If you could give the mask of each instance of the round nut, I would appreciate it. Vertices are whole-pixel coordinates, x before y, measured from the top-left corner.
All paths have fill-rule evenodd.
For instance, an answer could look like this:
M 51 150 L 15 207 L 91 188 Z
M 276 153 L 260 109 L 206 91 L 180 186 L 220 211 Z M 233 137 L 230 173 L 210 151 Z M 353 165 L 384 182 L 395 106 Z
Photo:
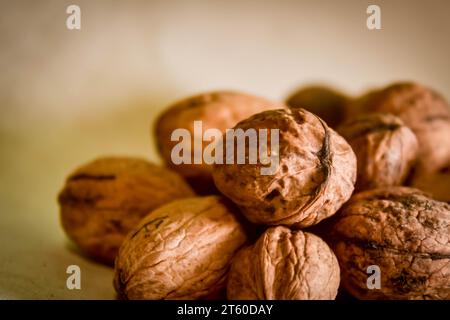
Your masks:
M 227 299 L 260 300 L 272 299 L 291 300 L 335 299 L 340 281 L 339 265 L 336 258 L 326 243 L 318 237 L 310 233 L 299 231 L 292 231 L 288 228 L 279 226 L 268 229 L 254 245 L 241 249 L 233 260 L 229 276 L 227 288 Z
M 368 101 L 372 100 L 374 96 L 378 94 L 379 90 L 378 88 L 374 88 L 365 92 L 361 95 L 352 99 L 349 99 L 345 107 L 346 111 L 345 114 L 346 116 L 343 122 L 349 121 L 368 112 L 367 109 L 367 105 Z
M 343 208 L 332 225 L 332 240 L 334 251 L 340 263 L 342 284 L 355 298 L 366 299 L 450 299 L 450 205 L 429 198 L 419 190 L 405 187 L 389 187 L 391 188 L 369 190 L 355 195 Z M 370 266 L 378 267 L 380 284 L 378 288 L 369 288 L 368 270 Z M 377 284 L 374 280 L 370 285 Z
M 356 178 L 356 158 L 351 148 L 346 141 L 333 130 L 328 127 L 325 122 L 315 115 L 303 109 L 290 109 L 266 111 L 253 116 L 237 124 L 234 129 L 269 129 L 270 133 L 274 129 L 279 129 L 279 164 L 274 175 L 261 175 L 262 164 L 215 164 L 213 176 L 218 189 L 238 205 L 249 220 L 255 223 L 271 225 L 291 225 L 295 227 L 304 227 L 312 225 L 334 214 L 351 196 Z M 251 144 L 246 144 L 246 152 L 257 152 L 257 150 L 249 150 Z
M 194 195 L 189 186 L 175 173 L 165 168 L 154 165 L 142 159 L 123 157 L 102 157 L 79 168 L 69 176 L 58 198 L 60 206 L 60 216 L 63 228 L 72 240 L 86 253 L 100 261 L 109 264 L 113 264 L 115 257 L 122 242 L 128 232 L 138 224 L 142 217 L 154 209 L 174 199 L 190 196 Z
M 225 288 L 227 275 L 232 257 L 247 239 L 244 229 L 230 209 L 229 205 L 224 198 L 215 196 L 182 199 L 175 201 L 157 209 L 147 216 L 134 231 L 129 234 L 121 247 L 116 261 L 114 286 L 120 297 L 128 299 L 195 299 L 213 296 Z
M 190 133 L 191 137 L 191 141 L 184 141 L 191 144 L 186 146 L 185 150 L 191 150 L 194 145 L 194 140 L 203 141 L 203 132 L 199 132 L 200 136 L 195 136 L 194 127 L 194 121 L 202 121 L 202 130 L 213 129 L 217 129 L 223 132 L 227 129 L 231 128 L 238 122 L 256 113 L 266 110 L 273 109 L 284 108 L 284 105 L 267 100 L 259 97 L 237 92 L 225 91 L 217 91 L 193 96 L 178 102 L 168 108 L 157 120 L 155 127 L 155 131 L 158 148 L 164 160 L 171 168 L 179 173 L 188 180 L 196 191 L 203 194 L 213 193 L 215 189 L 211 174 L 212 166 L 203 162 L 200 164 L 194 164 L 194 151 L 191 152 L 191 164 L 174 164 L 171 157 L 171 153 L 174 146 L 181 142 L 175 141 L 171 141 L 172 132 L 177 129 L 187 129 Z M 202 143 L 202 152 L 205 147 L 211 142 L 207 141 Z
M 347 112 L 346 108 L 349 98 L 337 91 L 323 86 L 310 86 L 308 87 L 302 88 L 290 96 L 286 101 L 287 105 L 292 108 L 303 108 L 317 115 L 325 121 L 329 127 L 336 128 L 346 117 Z
M 445 202 L 450 203 L 450 163 L 445 166 L 434 171 L 430 172 L 422 168 L 418 168 L 414 174 L 412 180 L 410 184 L 411 187 L 417 188 L 431 194 L 434 199 Z
M 376 112 L 391 113 L 401 118 L 405 124 L 414 132 L 417 137 L 420 146 L 419 155 L 419 164 L 424 167 L 430 170 L 441 167 L 450 161 L 450 108 L 444 98 L 432 90 L 415 83 L 396 83 L 382 90 L 380 90 L 365 101 L 365 110 Z
M 337 131 L 348 141 L 356 155 L 357 161 L 357 177 L 355 189 L 362 190 L 395 185 L 400 185 L 404 182 L 417 158 L 418 150 L 418 142 L 413 132 L 407 127 L 403 123 L 399 117 L 388 114 L 371 113 L 359 116 L 343 124 Z

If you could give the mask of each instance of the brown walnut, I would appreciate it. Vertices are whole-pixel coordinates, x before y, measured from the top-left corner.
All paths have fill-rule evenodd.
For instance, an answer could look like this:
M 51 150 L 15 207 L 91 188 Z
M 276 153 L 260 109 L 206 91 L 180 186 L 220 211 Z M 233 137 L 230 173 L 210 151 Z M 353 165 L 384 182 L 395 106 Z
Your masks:
M 450 162 L 444 166 L 433 171 L 426 170 L 423 168 L 417 168 L 414 174 L 410 184 L 411 187 L 417 188 L 431 194 L 434 199 L 450 203 Z
M 271 225 L 291 225 L 295 227 L 304 227 L 312 225 L 334 214 L 340 207 L 351 196 L 356 178 L 356 158 L 351 148 L 345 140 L 333 130 L 328 127 L 322 119 L 303 109 L 264 111 L 236 124 L 235 129 L 279 129 L 279 164 L 274 175 L 261 175 L 261 168 L 265 166 L 260 163 L 254 164 L 237 164 L 215 164 L 213 174 L 214 180 L 218 189 L 238 205 L 249 220 L 255 223 Z M 250 149 L 250 145 L 246 144 L 247 152 L 257 152 Z
M 215 296 L 225 288 L 227 276 L 232 257 L 235 253 L 246 241 L 246 235 L 242 226 L 233 213 L 229 205 L 224 198 L 217 196 L 210 196 L 183 199 L 175 201 L 157 209 L 147 216 L 134 231 L 129 234 L 120 249 L 115 265 L 115 276 L 114 285 L 116 290 L 121 297 L 127 299 L 195 299 Z
M 364 102 L 364 107 L 365 111 L 391 113 L 401 118 L 405 124 L 414 132 L 417 137 L 420 146 L 419 153 L 419 165 L 427 169 L 434 170 L 442 166 L 450 161 L 450 107 L 444 98 L 434 91 L 418 84 L 405 82 L 407 83 L 396 83 L 376 92 L 371 94 Z
M 367 106 L 368 101 L 372 100 L 375 95 L 378 94 L 379 90 L 378 88 L 374 88 L 365 92 L 361 95 L 347 101 L 345 108 L 346 109 L 344 122 L 349 121 L 368 112 L 366 104 Z
M 390 187 L 390 188 L 370 190 L 354 195 L 351 199 L 335 217 L 332 227 L 332 241 L 335 253 L 340 263 L 342 284 L 355 298 L 366 299 L 450 299 L 450 205 L 431 199 L 419 190 L 405 187 Z M 381 285 L 379 289 L 368 287 L 368 266 L 379 266 Z
M 356 155 L 357 161 L 357 177 L 355 189 L 362 190 L 395 185 L 400 185 L 404 182 L 417 158 L 418 148 L 418 142 L 413 132 L 407 127 L 403 123 L 400 118 L 390 114 L 372 113 L 368 113 L 355 118 L 345 123 L 339 127 L 338 131 L 347 141 L 351 146 Z
M 194 121 L 202 121 L 202 127 L 203 131 L 210 129 L 218 129 L 223 132 L 227 129 L 231 128 L 238 122 L 256 113 L 266 110 L 284 108 L 283 104 L 270 101 L 263 98 L 243 93 L 228 91 L 217 91 L 197 95 L 185 99 L 175 103 L 159 116 L 155 125 L 155 131 L 158 148 L 164 160 L 171 168 L 179 173 L 190 182 L 196 191 L 202 194 L 214 193 L 215 189 L 211 174 L 212 166 L 206 163 L 198 164 L 193 163 L 193 153 L 192 151 L 191 164 L 173 164 L 171 157 L 171 151 L 178 141 L 171 141 L 171 135 L 174 130 L 182 128 L 189 130 L 192 138 L 191 145 L 194 146 Z M 211 142 L 205 142 L 202 147 L 204 148 Z M 202 137 L 197 137 L 201 140 Z
M 340 281 L 339 267 L 336 257 L 326 243 L 318 237 L 310 233 L 299 231 L 292 231 L 284 226 L 269 228 L 254 245 L 241 249 L 233 260 L 229 276 L 227 288 L 227 299 L 262 300 L 271 299 L 292 300 L 335 299 Z
M 309 86 L 300 89 L 294 93 L 286 100 L 286 104 L 292 108 L 303 108 L 317 115 L 325 121 L 329 127 L 336 128 L 347 116 L 347 112 L 346 105 L 348 104 L 349 98 L 343 94 L 333 89 L 322 86 Z
M 86 253 L 102 262 L 112 264 L 119 248 L 127 233 L 138 224 L 140 220 L 152 210 L 175 199 L 194 195 L 192 190 L 176 173 L 138 158 L 120 157 L 102 157 L 79 168 L 69 176 L 58 198 L 60 206 L 60 215 L 63 228 L 72 240 Z

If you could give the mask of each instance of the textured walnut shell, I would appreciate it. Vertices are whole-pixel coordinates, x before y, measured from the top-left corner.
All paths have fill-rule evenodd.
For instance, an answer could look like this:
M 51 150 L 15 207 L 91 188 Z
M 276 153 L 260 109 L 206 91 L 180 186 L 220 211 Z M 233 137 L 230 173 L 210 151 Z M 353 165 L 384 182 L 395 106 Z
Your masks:
M 176 173 L 138 158 L 118 157 L 103 157 L 82 166 L 69 176 L 58 198 L 60 206 L 60 215 L 63 228 L 72 240 L 85 252 L 102 262 L 112 264 L 119 248 L 127 233 L 138 224 L 140 220 L 152 210 L 175 199 L 194 195 L 192 190 Z
M 171 152 L 174 146 L 180 142 L 171 140 L 171 134 L 175 129 L 184 128 L 189 130 L 191 134 L 193 147 L 194 135 L 194 121 L 202 121 L 202 125 L 203 131 L 212 128 L 218 129 L 223 132 L 227 129 L 231 128 L 238 122 L 254 114 L 265 110 L 283 108 L 284 105 L 267 100 L 263 98 L 242 93 L 229 91 L 217 91 L 193 96 L 178 102 L 169 107 L 165 112 L 160 115 L 156 122 L 155 129 L 156 138 L 159 151 L 166 163 L 189 181 L 196 191 L 205 194 L 214 192 L 215 189 L 211 174 L 212 166 L 206 163 L 198 164 L 184 164 L 174 165 L 171 159 Z M 203 143 L 203 148 L 211 142 Z
M 365 110 L 370 111 L 391 113 L 400 117 L 403 121 L 416 135 L 420 145 L 419 156 L 420 165 L 431 170 L 441 167 L 450 161 L 450 107 L 443 97 L 432 90 L 415 83 L 396 83 L 371 95 L 365 102 Z
M 315 115 L 303 109 L 291 109 L 289 110 L 273 110 L 260 113 L 239 123 L 234 127 L 246 130 L 252 128 L 257 129 L 279 129 L 279 165 L 274 175 L 262 175 L 260 170 L 263 165 L 259 164 L 229 164 L 215 165 L 213 175 L 217 188 L 239 206 L 244 214 L 250 221 L 261 224 L 276 225 L 292 225 L 296 227 L 304 227 L 312 225 L 334 214 L 340 207 L 351 196 L 356 178 L 356 158 L 351 148 L 345 140 L 326 125 L 324 121 Z M 247 150 L 250 144 L 246 144 Z
M 292 231 L 288 228 L 279 226 L 268 229 L 254 245 L 241 249 L 233 260 L 229 276 L 227 288 L 227 299 L 262 300 L 271 299 L 290 300 L 309 300 L 318 299 L 327 300 L 335 298 L 338 290 L 340 279 L 339 267 L 336 257 L 326 243 L 318 237 L 310 233 L 299 231 Z
M 213 296 L 225 288 L 226 278 L 233 255 L 246 242 L 246 235 L 242 226 L 236 218 L 225 199 L 217 196 L 181 199 L 159 208 L 146 217 L 135 230 L 128 235 L 121 248 L 115 264 L 115 276 L 114 285 L 116 290 L 122 298 L 131 299 L 195 299 Z
M 347 141 L 351 146 L 357 157 L 357 179 L 355 189 L 360 190 L 370 189 L 387 186 L 400 185 L 404 182 L 417 158 L 418 150 L 418 142 L 413 132 L 407 127 L 403 123 L 399 117 L 388 114 L 371 113 L 357 117 L 339 127 L 338 131 Z
M 374 189 L 354 195 L 336 217 L 333 226 L 332 242 L 341 268 L 341 277 L 343 285 L 351 294 L 360 299 L 450 299 L 450 205 L 430 199 L 419 190 L 405 187 L 392 187 L 384 189 Z M 381 289 L 368 289 L 367 282 L 369 275 L 366 269 L 372 265 L 379 266 L 381 273 Z
M 346 106 L 348 103 L 349 98 L 343 94 L 333 89 L 322 86 L 310 86 L 308 87 L 302 88 L 295 92 L 286 100 L 286 104 L 290 107 L 295 108 L 303 108 L 317 115 L 327 123 L 330 127 L 335 128 L 347 117 L 347 110 Z

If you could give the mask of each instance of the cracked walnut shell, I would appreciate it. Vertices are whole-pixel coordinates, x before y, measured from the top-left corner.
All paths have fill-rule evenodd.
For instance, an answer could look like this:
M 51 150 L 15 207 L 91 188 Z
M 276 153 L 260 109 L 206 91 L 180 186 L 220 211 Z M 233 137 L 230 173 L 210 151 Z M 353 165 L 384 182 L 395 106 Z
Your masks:
M 246 235 L 243 227 L 231 210 L 230 204 L 224 198 L 216 196 L 181 199 L 159 208 L 147 216 L 134 231 L 129 234 L 120 249 L 115 265 L 115 276 L 114 285 L 116 290 L 123 299 L 193 299 L 214 297 L 225 288 L 228 270 L 233 256 L 246 240 Z
M 233 129 L 252 129 L 279 129 L 279 163 L 273 175 L 261 175 L 262 164 L 215 164 L 213 174 L 214 180 L 218 189 L 238 205 L 245 216 L 254 223 L 270 225 L 290 225 L 296 227 L 305 227 L 313 225 L 334 214 L 350 197 L 353 191 L 356 178 L 356 158 L 349 144 L 333 130 L 326 125 L 324 121 L 315 115 L 303 109 L 290 109 L 286 110 L 271 110 L 260 113 L 238 123 Z M 249 149 L 249 144 L 246 144 L 247 152 L 257 152 Z
M 150 163 L 143 159 L 126 157 L 103 157 L 82 166 L 69 176 L 58 198 L 60 206 L 60 216 L 63 228 L 70 238 L 88 255 L 107 264 L 113 264 L 115 257 L 120 246 L 127 233 L 137 225 L 142 218 L 154 209 L 177 198 L 192 196 L 193 192 L 185 181 L 173 171 Z
M 347 141 L 351 146 L 356 155 L 357 161 L 357 179 L 355 189 L 362 190 L 395 185 L 400 185 L 404 182 L 417 158 L 418 148 L 418 142 L 413 132 L 407 127 L 403 123 L 400 118 L 390 114 L 373 113 L 362 115 L 347 122 L 340 127 L 338 131 Z
M 254 245 L 241 249 L 233 260 L 229 276 L 227 288 L 227 299 L 260 300 L 270 300 L 274 299 L 285 300 L 310 300 L 317 299 L 324 300 L 335 299 L 340 281 L 339 267 L 336 257 L 326 243 L 318 237 L 310 233 L 299 231 L 292 231 L 288 228 L 279 226 L 268 229 Z
M 283 104 L 270 101 L 263 98 L 243 93 L 230 91 L 215 91 L 201 94 L 187 98 L 175 103 L 160 115 L 155 124 L 155 132 L 157 145 L 161 155 L 167 164 L 189 181 L 196 191 L 202 194 L 207 194 L 212 193 L 215 189 L 211 174 L 212 169 L 212 165 L 204 163 L 198 164 L 194 164 L 192 151 L 191 164 L 182 163 L 177 165 L 172 162 L 171 154 L 173 147 L 179 143 L 178 141 L 171 141 L 171 135 L 174 130 L 179 129 L 187 129 L 190 133 L 192 138 L 191 145 L 194 146 L 194 139 L 202 140 L 202 136 L 195 137 L 194 125 L 194 121 L 202 121 L 202 127 L 203 131 L 209 129 L 217 129 L 223 132 L 227 129 L 231 128 L 238 122 L 256 113 L 266 110 L 284 108 Z M 203 142 L 203 149 L 209 143 Z M 185 149 L 192 150 L 188 145 Z M 197 134 L 203 135 L 202 131 Z
M 404 187 L 390 187 L 390 188 L 370 190 L 354 195 L 337 215 L 331 227 L 332 233 L 331 240 L 341 267 L 342 284 L 355 298 L 366 299 L 450 299 L 450 205 L 427 197 L 424 193 L 416 189 Z M 379 289 L 368 289 L 368 277 L 367 268 L 373 265 L 379 266 L 381 285 Z

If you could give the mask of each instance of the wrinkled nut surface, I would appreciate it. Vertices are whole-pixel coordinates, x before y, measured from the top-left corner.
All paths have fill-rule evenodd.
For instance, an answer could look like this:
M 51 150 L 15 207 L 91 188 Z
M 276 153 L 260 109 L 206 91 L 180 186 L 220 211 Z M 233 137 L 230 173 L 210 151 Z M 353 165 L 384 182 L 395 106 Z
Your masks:
M 241 249 L 233 260 L 227 286 L 227 299 L 262 300 L 269 299 L 292 300 L 335 299 L 340 281 L 340 274 L 337 259 L 326 243 L 318 237 L 310 233 L 299 231 L 292 231 L 288 228 L 279 226 L 268 229 L 254 245 Z
M 250 128 L 259 129 L 279 129 L 279 164 L 274 175 L 262 175 L 260 169 L 265 165 L 259 164 L 229 164 L 215 165 L 213 175 L 217 188 L 239 206 L 246 217 L 254 223 L 273 225 L 291 225 L 295 227 L 304 227 L 312 225 L 334 214 L 340 207 L 351 196 L 356 178 L 356 158 L 351 148 L 343 138 L 327 126 L 324 121 L 315 115 L 303 109 L 292 109 L 290 110 L 273 110 L 260 113 L 249 118 L 237 124 L 235 128 L 246 130 Z M 255 150 L 246 150 L 250 152 L 256 152 Z M 250 144 L 245 144 L 248 149 Z
M 338 132 L 344 137 L 351 146 L 356 155 L 357 161 L 357 177 L 355 189 L 362 190 L 395 185 L 400 185 L 404 182 L 416 160 L 419 146 L 416 138 L 413 132 L 407 127 L 403 123 L 400 118 L 390 114 L 370 113 L 355 118 L 345 123 L 338 128 Z
M 348 103 L 349 98 L 343 94 L 333 89 L 322 86 L 310 86 L 308 87 L 302 88 L 290 96 L 286 101 L 287 105 L 292 108 L 303 108 L 317 115 L 326 122 L 329 127 L 336 128 L 347 116 L 347 110 L 346 106 Z
M 214 187 L 211 175 L 212 166 L 206 163 L 194 164 L 193 159 L 194 152 L 192 151 L 191 164 L 181 164 L 177 165 L 172 162 L 171 156 L 172 148 L 180 142 L 171 140 L 172 131 L 182 128 L 189 130 L 192 139 L 189 143 L 194 147 L 194 139 L 202 140 L 202 136 L 198 136 L 194 138 L 194 121 L 202 121 L 202 126 L 203 132 L 208 129 L 217 129 L 223 132 L 227 129 L 231 128 L 238 122 L 256 113 L 266 110 L 284 108 L 283 104 L 270 101 L 263 98 L 243 93 L 228 91 L 218 91 L 197 95 L 180 101 L 169 107 L 157 120 L 155 127 L 156 138 L 159 151 L 167 164 L 189 181 L 196 190 L 202 193 L 209 193 Z M 203 149 L 211 142 L 208 141 L 203 143 Z M 186 146 L 186 150 L 192 150 L 193 147 Z
M 207 196 L 178 200 L 157 209 L 147 216 L 134 231 L 129 234 L 120 249 L 115 266 L 115 276 L 114 285 L 116 290 L 122 298 L 131 299 L 195 299 L 213 296 L 225 288 L 226 278 L 233 255 L 246 242 L 246 235 L 242 226 L 233 214 L 224 198 L 216 196 Z
M 192 196 L 193 192 L 178 174 L 167 169 L 150 163 L 142 159 L 123 157 L 102 157 L 79 168 L 69 176 L 58 198 L 60 206 L 60 216 L 63 228 L 72 240 L 85 252 L 96 259 L 105 263 L 112 264 L 119 248 L 127 233 L 138 224 L 142 217 L 161 205 L 178 198 Z
M 343 285 L 351 294 L 360 299 L 450 299 L 450 205 L 430 199 L 419 190 L 405 187 L 390 187 L 392 188 L 370 190 L 354 195 L 337 216 L 333 226 L 332 242 L 341 268 L 341 277 Z M 381 289 L 369 289 L 367 268 L 373 265 L 380 267 Z
M 400 117 L 407 126 L 416 134 L 420 147 L 420 151 L 419 159 L 421 166 L 430 170 L 441 167 L 450 161 L 450 107 L 443 97 L 432 90 L 418 84 L 412 83 L 396 83 L 370 96 L 365 102 L 365 110 L 368 111 L 391 113 Z

